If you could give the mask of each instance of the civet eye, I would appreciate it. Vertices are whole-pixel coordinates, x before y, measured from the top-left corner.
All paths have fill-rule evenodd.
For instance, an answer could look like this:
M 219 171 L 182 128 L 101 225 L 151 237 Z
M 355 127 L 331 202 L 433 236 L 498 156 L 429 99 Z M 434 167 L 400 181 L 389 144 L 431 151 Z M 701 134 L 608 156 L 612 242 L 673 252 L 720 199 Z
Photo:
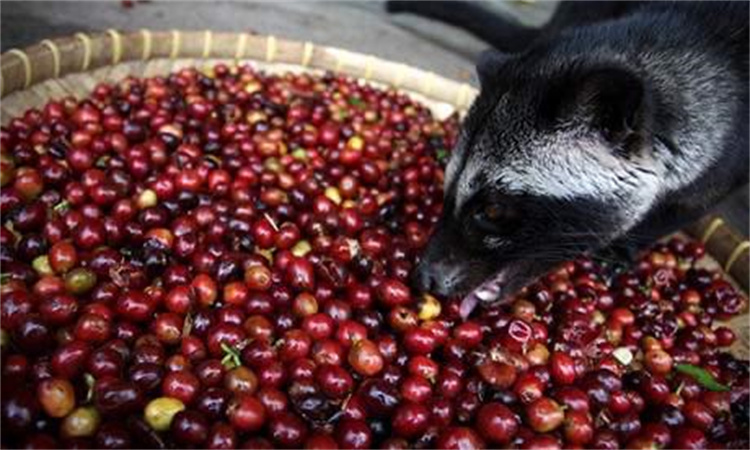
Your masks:
M 474 223 L 481 229 L 488 232 L 497 232 L 506 231 L 515 226 L 518 215 L 516 210 L 511 205 L 500 202 L 493 202 L 481 206 L 474 212 L 473 219 Z
M 505 211 L 506 213 L 506 208 L 499 204 L 491 204 L 486 206 L 483 210 L 484 215 L 490 220 L 497 221 L 503 218 Z

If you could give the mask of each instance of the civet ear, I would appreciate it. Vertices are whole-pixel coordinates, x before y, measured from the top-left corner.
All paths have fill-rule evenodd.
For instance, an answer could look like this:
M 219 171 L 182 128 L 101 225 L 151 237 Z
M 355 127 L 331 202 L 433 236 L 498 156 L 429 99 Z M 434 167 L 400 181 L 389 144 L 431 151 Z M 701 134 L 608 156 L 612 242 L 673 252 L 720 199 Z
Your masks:
M 645 82 L 631 70 L 620 68 L 600 68 L 570 77 L 549 90 L 542 106 L 544 115 L 557 122 L 583 122 L 598 132 L 619 150 L 628 151 L 641 142 L 648 132 L 648 123 L 650 119 L 651 103 Z

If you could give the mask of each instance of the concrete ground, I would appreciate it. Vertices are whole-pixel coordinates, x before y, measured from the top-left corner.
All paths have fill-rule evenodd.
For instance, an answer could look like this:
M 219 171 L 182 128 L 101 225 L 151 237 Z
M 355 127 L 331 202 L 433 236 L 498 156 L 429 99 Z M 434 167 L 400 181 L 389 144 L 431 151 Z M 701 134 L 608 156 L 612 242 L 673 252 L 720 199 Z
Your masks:
M 159 1 L 135 4 L 133 8 L 126 8 L 118 1 L 99 2 L 63 1 L 51 2 L 3 0 L 0 4 L 0 47 L 2 51 L 31 44 L 43 39 L 72 34 L 79 31 L 95 31 L 113 28 L 125 30 L 145 28 L 167 30 L 176 28 L 202 30 L 252 31 L 349 49 L 408 64 L 456 79 L 474 82 L 473 59 L 487 45 L 465 32 L 443 24 L 412 16 L 391 16 L 385 13 L 383 1 L 352 1 L 302 2 L 296 1 L 238 2 L 217 1 L 206 2 Z M 494 0 L 485 4 L 490 10 L 513 16 L 525 24 L 542 24 L 553 13 L 556 2 L 502 1 Z M 748 192 L 747 187 L 717 207 L 717 212 L 726 217 L 743 235 L 748 236 Z
M 134 7 L 126 8 L 118 1 L 99 2 L 77 1 L 2 1 L 1 45 L 3 50 L 36 42 L 42 39 L 70 34 L 80 31 L 92 31 L 110 28 L 123 29 L 137 29 L 142 28 L 168 30 L 175 28 L 199 30 L 208 29 L 234 31 L 250 31 L 301 40 L 309 40 L 317 44 L 337 46 L 405 63 L 455 78 L 466 79 L 473 75 L 473 57 L 487 45 L 460 30 L 421 18 L 407 15 L 389 16 L 382 1 L 337 1 L 315 2 L 304 1 L 248 2 L 225 1 L 203 2 L 160 1 L 136 3 Z M 542 22 L 554 7 L 554 3 L 529 4 L 497 2 L 499 6 L 531 21 Z

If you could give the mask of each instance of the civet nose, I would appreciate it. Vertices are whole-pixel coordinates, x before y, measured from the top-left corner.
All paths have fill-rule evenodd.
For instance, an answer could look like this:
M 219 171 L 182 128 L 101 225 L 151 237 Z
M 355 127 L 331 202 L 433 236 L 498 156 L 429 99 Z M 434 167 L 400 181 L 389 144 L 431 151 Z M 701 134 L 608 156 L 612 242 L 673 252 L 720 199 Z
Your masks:
M 413 283 L 415 288 L 422 292 L 427 292 L 442 296 L 449 296 L 454 294 L 460 281 L 459 271 L 454 268 L 448 268 L 441 264 L 431 264 L 423 260 L 417 266 L 413 274 Z

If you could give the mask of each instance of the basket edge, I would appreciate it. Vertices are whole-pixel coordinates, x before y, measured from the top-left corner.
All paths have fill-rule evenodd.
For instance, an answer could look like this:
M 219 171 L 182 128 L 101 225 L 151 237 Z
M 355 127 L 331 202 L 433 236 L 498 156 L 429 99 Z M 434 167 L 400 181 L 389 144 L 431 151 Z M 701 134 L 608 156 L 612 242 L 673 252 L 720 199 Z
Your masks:
M 0 98 L 48 79 L 128 61 L 163 58 L 178 59 L 185 58 L 251 60 L 287 63 L 313 68 L 342 72 L 348 75 L 405 89 L 451 105 L 458 111 L 466 111 L 479 91 L 474 86 L 402 63 L 390 61 L 371 55 L 329 46 L 316 45 L 309 41 L 305 42 L 247 33 L 216 31 L 153 31 L 145 30 L 122 32 L 111 30 L 89 34 L 78 33 L 74 35 L 48 40 L 19 49 L 11 49 L 0 55 Z

